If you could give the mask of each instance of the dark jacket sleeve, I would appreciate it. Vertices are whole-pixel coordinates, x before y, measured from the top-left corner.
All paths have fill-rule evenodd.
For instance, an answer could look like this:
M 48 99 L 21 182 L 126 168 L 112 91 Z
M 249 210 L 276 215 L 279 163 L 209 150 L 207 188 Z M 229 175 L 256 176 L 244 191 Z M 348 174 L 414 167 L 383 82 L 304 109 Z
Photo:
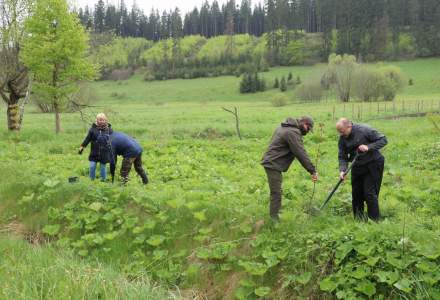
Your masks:
M 87 145 L 91 142 L 93 133 L 92 134 L 92 129 L 89 129 L 88 133 L 86 137 L 82 143 L 81 146 L 85 148 L 86 146 L 87 148 Z
M 372 128 L 366 128 L 366 137 L 371 142 L 367 145 L 370 150 L 379 150 L 385 146 L 388 142 L 385 135 L 384 135 L 380 133 L 376 130 Z
M 339 168 L 340 172 L 345 172 L 347 169 L 349 160 L 347 150 L 343 141 L 341 137 L 339 140 L 338 146 L 339 152 L 338 151 Z
M 299 135 L 299 134 L 293 132 L 289 132 L 286 137 L 287 142 L 289 146 L 290 150 L 293 154 L 298 160 L 304 168 L 305 169 L 311 174 L 317 173 L 315 167 L 311 161 L 304 147 L 302 139 Z

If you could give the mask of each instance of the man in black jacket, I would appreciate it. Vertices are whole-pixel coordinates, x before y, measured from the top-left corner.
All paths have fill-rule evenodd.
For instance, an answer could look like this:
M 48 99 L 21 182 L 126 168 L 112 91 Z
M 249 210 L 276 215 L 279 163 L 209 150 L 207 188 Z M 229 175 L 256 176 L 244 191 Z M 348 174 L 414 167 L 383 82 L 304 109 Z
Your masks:
M 353 160 L 357 152 L 358 158 L 353 166 L 351 174 L 352 186 L 352 207 L 355 218 L 364 218 L 364 201 L 367 205 L 368 218 L 376 221 L 380 218 L 378 198 L 382 181 L 384 166 L 384 158 L 379 150 L 387 144 L 387 140 L 385 136 L 369 126 L 360 124 L 354 124 L 349 120 L 345 118 L 341 118 L 336 125 L 337 130 L 340 134 L 339 143 L 339 164 L 340 178 L 345 180 L 345 171 L 347 170 L 348 162 Z

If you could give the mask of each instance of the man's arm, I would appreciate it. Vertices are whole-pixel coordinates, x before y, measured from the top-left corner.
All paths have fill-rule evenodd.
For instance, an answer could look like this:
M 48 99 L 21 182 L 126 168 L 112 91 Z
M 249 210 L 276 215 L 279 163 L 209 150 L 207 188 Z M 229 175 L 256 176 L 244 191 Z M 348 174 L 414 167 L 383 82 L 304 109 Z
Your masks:
M 386 136 L 380 133 L 376 130 L 374 128 L 368 127 L 366 129 L 366 136 L 367 138 L 370 142 L 367 146 L 369 150 L 378 150 L 384 147 L 388 142 Z
M 286 139 L 289 146 L 289 148 L 294 155 L 305 169 L 311 174 L 316 174 L 316 169 L 312 162 L 311 161 L 304 147 L 302 139 L 298 134 L 291 132 L 287 134 L 287 138 Z
M 338 144 L 338 152 L 339 168 L 340 172 L 345 172 L 347 169 L 349 160 L 347 150 L 344 143 L 342 139 L 342 137 L 340 137 Z

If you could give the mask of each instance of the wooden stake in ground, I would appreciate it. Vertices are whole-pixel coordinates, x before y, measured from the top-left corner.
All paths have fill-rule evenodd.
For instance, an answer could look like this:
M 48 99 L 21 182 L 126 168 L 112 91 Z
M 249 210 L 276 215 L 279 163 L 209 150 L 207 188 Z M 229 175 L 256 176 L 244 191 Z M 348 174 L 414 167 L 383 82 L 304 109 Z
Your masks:
M 234 115 L 236 123 L 236 128 L 237 134 L 240 140 L 242 140 L 241 133 L 240 134 L 239 119 L 238 111 L 237 107 L 234 107 L 234 111 L 231 110 L 224 107 L 223 106 L 223 110 L 230 113 Z

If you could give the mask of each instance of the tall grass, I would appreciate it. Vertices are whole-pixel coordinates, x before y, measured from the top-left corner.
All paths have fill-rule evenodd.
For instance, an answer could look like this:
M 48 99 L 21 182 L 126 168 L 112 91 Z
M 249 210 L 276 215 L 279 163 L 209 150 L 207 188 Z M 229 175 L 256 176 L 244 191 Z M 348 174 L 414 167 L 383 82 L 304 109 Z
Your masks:
M 0 299 L 7 299 L 117 299 L 179 299 L 179 295 L 170 293 L 151 283 L 147 278 L 142 276 L 130 281 L 116 270 L 108 266 L 104 266 L 98 262 L 89 262 L 78 258 L 68 251 L 60 252 L 50 247 L 38 247 L 32 246 L 23 241 L 3 236 L 0 239 Z

